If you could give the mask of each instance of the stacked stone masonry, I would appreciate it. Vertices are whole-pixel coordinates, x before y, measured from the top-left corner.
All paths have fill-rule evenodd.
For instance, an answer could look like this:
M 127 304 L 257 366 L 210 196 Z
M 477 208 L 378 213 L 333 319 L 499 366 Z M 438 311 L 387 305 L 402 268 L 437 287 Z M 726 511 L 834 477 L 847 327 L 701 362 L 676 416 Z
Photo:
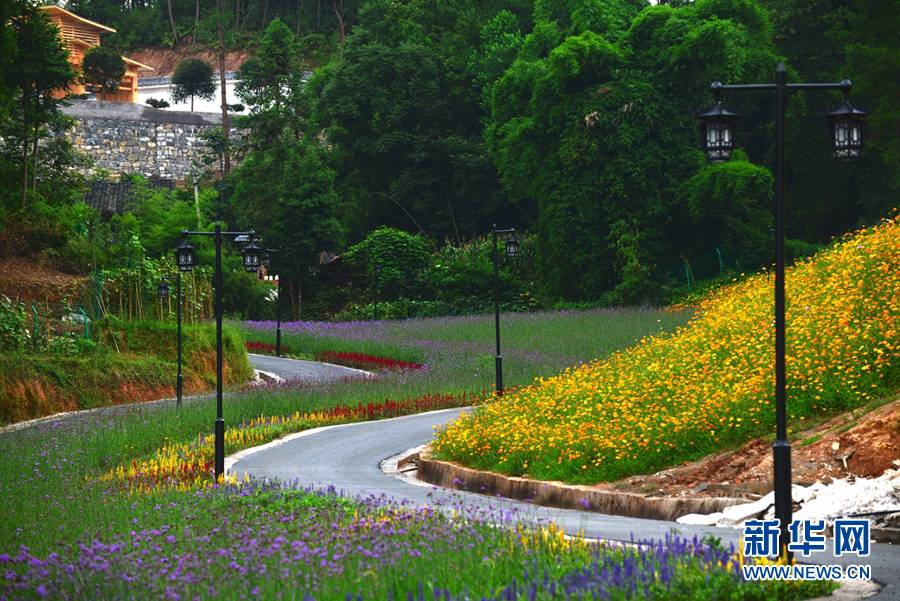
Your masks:
M 90 101 L 72 101 L 63 111 L 75 120 L 75 125 L 67 134 L 76 148 L 89 156 L 94 161 L 90 173 L 103 169 L 113 175 L 140 174 L 150 178 L 182 181 L 198 166 L 209 160 L 210 153 L 202 136 L 204 132 L 221 126 L 221 115 L 210 113 L 193 113 L 160 110 L 133 104 Z M 239 144 L 243 131 L 232 129 L 232 144 Z

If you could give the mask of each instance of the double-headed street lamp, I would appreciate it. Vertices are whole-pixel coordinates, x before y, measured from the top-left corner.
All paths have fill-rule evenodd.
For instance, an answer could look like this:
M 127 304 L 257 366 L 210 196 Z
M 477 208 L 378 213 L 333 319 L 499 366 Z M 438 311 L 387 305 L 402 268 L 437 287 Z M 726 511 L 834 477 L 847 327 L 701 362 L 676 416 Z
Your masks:
M 846 79 L 839 83 L 787 83 L 785 66 L 781 62 L 776 69 L 775 83 L 725 85 L 717 81 L 710 85 L 717 102 L 707 110 L 696 115 L 703 125 L 702 147 L 710 161 L 717 162 L 730 159 L 734 141 L 733 126 L 738 114 L 722 106 L 721 93 L 727 91 L 774 91 L 776 103 L 775 214 L 775 340 L 776 439 L 773 445 L 775 508 L 775 515 L 780 521 L 780 555 L 789 558 L 790 554 L 787 549 L 792 511 L 791 482 L 791 448 L 787 435 L 785 344 L 785 237 L 784 212 L 786 112 L 788 92 L 792 90 L 841 90 L 845 96 L 843 102 L 825 115 L 829 122 L 834 157 L 841 159 L 849 159 L 859 156 L 862 140 L 862 120 L 866 112 L 853 106 L 848 99 L 852 83 Z
M 176 257 L 180 271 L 188 272 L 193 270 L 196 258 L 194 248 L 186 240 L 190 236 L 214 237 L 215 241 L 215 264 L 214 283 L 216 326 L 216 403 L 217 415 L 214 428 L 215 438 L 215 476 L 217 483 L 224 473 L 224 429 L 223 406 L 223 362 L 222 339 L 222 303 L 221 299 L 222 283 L 222 272 L 221 261 L 223 236 L 238 237 L 246 237 L 250 240 L 242 249 L 244 270 L 251 273 L 258 271 L 263 259 L 264 249 L 254 241 L 255 232 L 252 230 L 244 232 L 222 232 L 221 224 L 216 222 L 214 232 L 207 232 L 183 230 L 182 235 L 185 240 L 176 249 Z
M 181 406 L 183 394 L 182 359 L 183 353 L 182 326 L 182 304 L 181 281 L 181 268 L 176 273 L 176 296 L 175 300 L 176 308 L 177 330 L 177 367 L 176 390 L 176 404 Z M 169 277 L 163 277 L 161 282 L 157 288 L 157 295 L 160 300 L 165 300 L 169 295 Z
M 519 243 L 513 228 L 507 229 L 498 229 L 494 223 L 492 229 L 492 255 L 494 275 L 495 332 L 496 342 L 495 371 L 496 391 L 497 395 L 503 395 L 502 364 L 500 333 L 500 311 L 499 288 L 499 264 L 498 235 L 506 235 L 505 244 L 506 256 L 512 258 L 518 257 Z

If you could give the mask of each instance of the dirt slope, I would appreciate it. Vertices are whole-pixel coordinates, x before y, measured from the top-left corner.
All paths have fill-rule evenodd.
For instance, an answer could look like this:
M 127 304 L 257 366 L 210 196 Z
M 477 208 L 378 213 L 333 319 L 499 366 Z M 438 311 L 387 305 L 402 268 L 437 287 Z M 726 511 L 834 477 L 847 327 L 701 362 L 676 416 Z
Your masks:
M 818 426 L 791 435 L 793 480 L 799 484 L 810 484 L 818 480 L 826 484 L 837 478 L 860 477 L 878 477 L 886 470 L 900 466 L 900 397 L 895 397 L 892 401 L 867 412 L 862 409 L 840 415 Z M 717 496 L 738 496 L 745 493 L 764 494 L 772 489 L 772 459 L 771 440 L 757 439 L 746 444 L 737 450 L 715 455 L 648 476 L 635 476 L 603 487 L 640 492 L 660 492 L 670 495 Z
M 133 50 L 127 53 L 128 57 L 154 68 L 154 72 L 141 74 L 146 77 L 171 76 L 178 62 L 185 58 L 200 58 L 211 64 L 216 71 L 218 70 L 218 57 L 215 50 L 199 45 L 182 45 L 175 48 L 149 48 Z M 226 72 L 235 71 L 252 55 L 246 50 L 226 52 Z

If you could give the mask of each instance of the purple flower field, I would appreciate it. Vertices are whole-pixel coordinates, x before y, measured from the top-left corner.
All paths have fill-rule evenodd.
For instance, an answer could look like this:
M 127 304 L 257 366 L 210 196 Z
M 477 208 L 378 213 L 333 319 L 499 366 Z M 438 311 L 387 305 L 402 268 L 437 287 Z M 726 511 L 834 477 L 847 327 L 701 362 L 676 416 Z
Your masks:
M 295 490 L 274 484 L 253 483 L 239 487 L 227 486 L 185 495 L 138 510 L 128 531 L 102 534 L 37 555 L 24 546 L 0 553 L 0 599 L 212 599 L 558 599 L 579 598 L 666 599 L 686 593 L 728 592 L 738 599 L 751 587 L 742 581 L 733 549 L 716 548 L 700 541 L 675 538 L 629 546 L 607 546 L 565 537 L 551 525 L 532 531 L 515 524 L 514 515 L 500 507 L 471 511 L 457 503 L 422 508 L 391 502 L 383 498 L 344 499 L 334 491 Z

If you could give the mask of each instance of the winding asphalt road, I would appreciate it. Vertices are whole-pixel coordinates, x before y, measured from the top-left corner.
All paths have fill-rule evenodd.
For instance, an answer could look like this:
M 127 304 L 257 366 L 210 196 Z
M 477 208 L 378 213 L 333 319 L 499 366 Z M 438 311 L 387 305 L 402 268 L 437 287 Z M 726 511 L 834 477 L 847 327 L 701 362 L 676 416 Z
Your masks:
M 526 503 L 413 483 L 384 473 L 380 467 L 381 461 L 428 442 L 433 435 L 434 427 L 446 424 L 460 414 L 459 408 L 385 420 L 330 427 L 296 435 L 284 442 L 272 444 L 243 456 L 231 465 L 230 471 L 241 477 L 246 473 L 254 477 L 279 479 L 299 486 L 334 487 L 345 494 L 353 496 L 384 495 L 393 499 L 432 505 L 439 500 L 461 503 L 472 509 L 488 509 L 511 514 L 516 519 L 533 524 L 552 520 L 571 533 L 582 531 L 588 537 L 625 541 L 634 539 L 659 538 L 671 533 L 687 536 L 711 534 L 727 542 L 738 543 L 740 530 L 710 527 L 684 526 L 670 522 L 605 515 L 592 512 L 542 507 Z M 885 585 L 874 600 L 900 599 L 900 547 L 876 543 L 869 559 L 844 561 L 829 552 L 811 556 L 816 563 L 869 563 L 874 579 Z
M 351 378 L 356 379 L 370 377 L 370 373 L 360 370 L 327 363 L 282 358 L 266 355 L 248 353 L 249 361 L 255 369 L 275 374 L 289 381 L 320 382 L 327 382 Z

